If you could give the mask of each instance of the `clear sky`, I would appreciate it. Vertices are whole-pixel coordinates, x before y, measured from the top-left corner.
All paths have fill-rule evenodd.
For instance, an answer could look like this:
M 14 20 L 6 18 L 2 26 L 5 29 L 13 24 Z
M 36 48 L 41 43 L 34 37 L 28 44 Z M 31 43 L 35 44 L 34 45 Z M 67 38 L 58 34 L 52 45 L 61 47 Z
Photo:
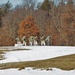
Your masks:
M 21 4 L 22 0 L 9 0 L 10 1 L 13 5 L 14 6 L 18 4 Z M 8 0 L 0 0 L 0 4 L 5 3 L 8 1 Z M 40 1 L 44 1 L 42 0 L 37 0 Z
M 21 4 L 22 2 L 22 0 L 9 0 L 12 4 L 13 6 L 13 7 L 18 4 Z M 5 3 L 8 1 L 8 0 L 0 0 L 0 4 Z M 43 0 L 36 0 L 40 2 L 43 1 L 45 0 Z M 73 0 L 74 2 L 75 4 L 75 0 Z M 57 0 L 53 0 L 55 1 Z
M 14 6 L 21 3 L 23 1 L 21 0 L 9 0 L 10 1 L 13 5 Z M 4 0 L 0 0 L 0 4 L 5 3 L 8 1 L 8 0 Z

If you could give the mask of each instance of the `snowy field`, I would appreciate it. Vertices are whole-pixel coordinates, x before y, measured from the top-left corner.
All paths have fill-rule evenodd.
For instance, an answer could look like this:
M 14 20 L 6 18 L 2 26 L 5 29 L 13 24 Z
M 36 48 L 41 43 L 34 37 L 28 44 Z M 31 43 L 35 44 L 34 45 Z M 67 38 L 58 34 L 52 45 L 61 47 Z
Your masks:
M 62 70 L 55 68 L 52 69 L 52 72 L 50 69 L 49 71 L 43 70 L 38 69 L 34 70 L 31 68 L 27 68 L 19 71 L 18 69 L 10 69 L 4 70 L 0 70 L 0 75 L 75 75 L 75 70 L 67 71 Z
M 17 62 L 26 61 L 30 61 L 43 60 L 51 58 L 53 58 L 66 55 L 75 54 L 75 47 L 66 47 L 68 46 L 64 47 L 60 47 L 48 46 L 28 46 L 24 47 L 10 47 L 12 48 L 18 49 L 21 48 L 19 49 L 23 48 L 22 49 L 26 48 L 31 50 L 25 50 L 21 51 L 23 50 L 19 51 L 14 51 L 6 52 L 4 56 L 5 56 L 6 59 L 2 60 L 0 60 L 0 63 Z M 52 70 L 47 70 L 49 71 L 39 69 L 35 69 L 35 70 L 31 68 L 27 68 L 22 70 L 14 69 L 10 69 L 0 70 L 0 75 L 75 75 L 75 70 L 68 71 L 62 70 L 56 68 L 52 68 Z M 13 49 L 8 49 L 11 50 Z
M 15 62 L 28 61 L 42 60 L 47 59 L 57 57 L 66 55 L 75 54 L 75 47 L 60 47 L 46 46 L 28 46 L 24 47 L 14 47 L 14 49 L 22 49 L 26 48 L 27 49 L 31 49 L 29 50 L 13 51 L 7 52 L 4 54 L 5 59 L 4 60 L 0 60 L 0 63 L 6 63 L 11 62 Z

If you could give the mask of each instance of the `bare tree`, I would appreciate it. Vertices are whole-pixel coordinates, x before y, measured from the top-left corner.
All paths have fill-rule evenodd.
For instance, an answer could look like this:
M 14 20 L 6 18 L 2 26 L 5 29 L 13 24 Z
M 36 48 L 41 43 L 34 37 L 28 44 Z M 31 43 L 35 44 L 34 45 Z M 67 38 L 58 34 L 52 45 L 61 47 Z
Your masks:
M 36 4 L 36 0 L 23 0 L 23 4 L 22 2 L 23 8 L 24 8 L 30 11 L 29 12 L 30 14 L 33 10 L 34 11 Z

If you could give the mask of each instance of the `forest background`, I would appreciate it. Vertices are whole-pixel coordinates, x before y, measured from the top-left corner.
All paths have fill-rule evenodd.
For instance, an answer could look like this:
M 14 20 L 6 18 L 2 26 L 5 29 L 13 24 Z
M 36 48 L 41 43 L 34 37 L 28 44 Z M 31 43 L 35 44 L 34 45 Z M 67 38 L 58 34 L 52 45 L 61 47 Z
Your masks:
M 11 2 L 9 0 L 8 2 L 4 4 L 0 4 L 0 46 L 13 46 L 16 42 L 16 37 L 20 36 L 19 32 L 23 33 L 21 32 L 25 33 L 29 31 L 29 35 L 32 35 L 32 33 L 30 33 L 33 29 L 33 31 L 36 36 L 36 32 L 39 32 L 39 36 L 45 35 L 43 36 L 48 36 L 52 37 L 50 39 L 51 46 L 75 46 L 75 5 L 73 0 L 55 0 L 57 1 L 51 0 L 44 0 L 41 4 L 41 2 L 39 3 L 35 1 L 37 0 L 22 0 L 22 4 L 18 5 L 16 5 L 13 9 L 12 5 L 13 6 Z M 21 29 L 21 26 L 26 26 L 27 24 L 31 24 L 31 25 L 28 29 L 28 31 L 23 31 L 23 29 Z M 35 24 L 35 28 L 34 26 Z

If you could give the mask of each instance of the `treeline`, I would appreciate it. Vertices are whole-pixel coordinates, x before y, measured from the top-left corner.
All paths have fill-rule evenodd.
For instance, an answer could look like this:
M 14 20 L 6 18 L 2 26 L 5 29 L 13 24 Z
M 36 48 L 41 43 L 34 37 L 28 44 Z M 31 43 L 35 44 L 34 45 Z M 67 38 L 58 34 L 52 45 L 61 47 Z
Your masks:
M 60 0 L 56 0 L 56 2 L 54 2 L 55 0 L 54 1 L 50 0 L 44 0 L 43 3 L 37 3 L 36 0 L 23 0 L 22 5 L 18 5 L 14 8 L 12 10 L 12 5 L 9 1 L 5 4 L 0 5 L 0 46 L 10 46 L 15 44 L 16 42 L 15 38 L 19 36 L 19 31 L 24 33 L 23 28 L 21 31 L 20 27 L 21 29 L 22 21 L 23 23 L 25 19 L 25 24 L 28 25 L 26 24 L 31 24 L 31 25 L 30 25 L 33 30 L 32 25 L 33 27 L 32 23 L 31 23 L 33 21 L 30 21 L 26 22 L 26 18 L 29 16 L 32 16 L 33 17 L 35 21 L 34 20 L 33 24 L 36 24 L 35 28 L 36 27 L 38 27 L 39 32 L 39 36 L 45 35 L 43 36 L 49 36 L 51 37 L 50 40 L 51 45 L 58 46 L 75 46 L 75 6 L 73 0 Z M 59 3 L 57 2 L 59 1 Z M 29 31 L 31 31 L 30 29 Z M 34 32 L 36 32 L 35 30 Z M 37 23 L 34 23 L 35 22 Z

